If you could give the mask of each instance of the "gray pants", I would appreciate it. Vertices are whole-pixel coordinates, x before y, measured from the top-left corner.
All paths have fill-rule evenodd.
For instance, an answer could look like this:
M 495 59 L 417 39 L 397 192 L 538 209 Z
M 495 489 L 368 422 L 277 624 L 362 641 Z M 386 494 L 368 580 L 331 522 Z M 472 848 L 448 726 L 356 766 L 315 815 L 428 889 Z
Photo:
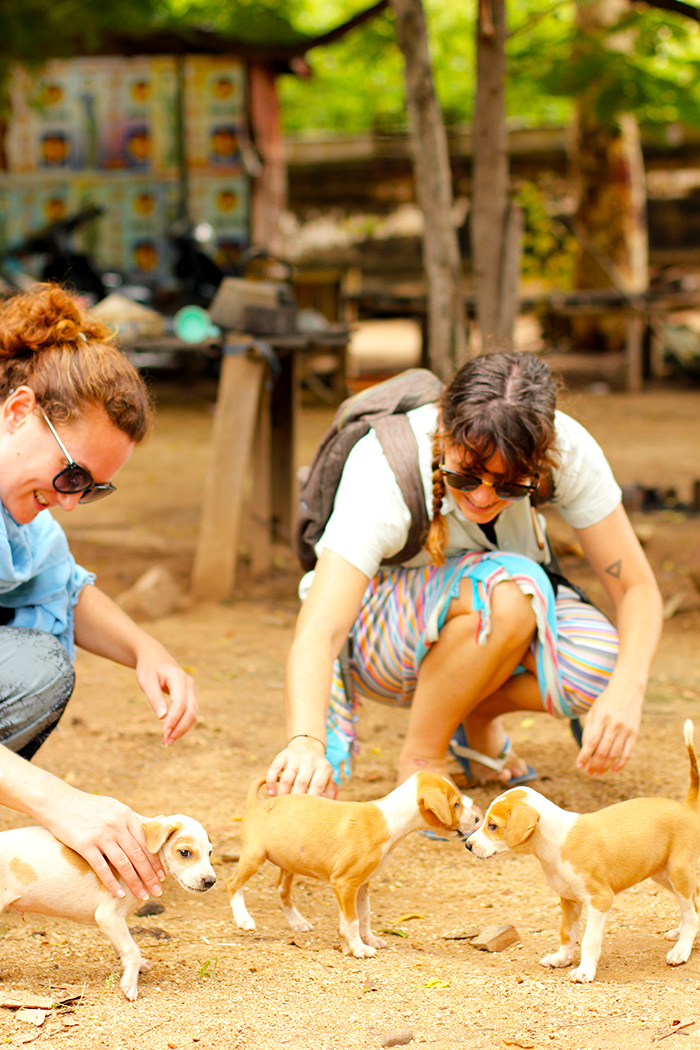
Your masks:
M 28 760 L 32 757 L 57 724 L 73 691 L 75 680 L 75 673 L 70 657 L 62 645 L 53 635 L 35 629 L 1 626 L 0 631 L 0 743 Z

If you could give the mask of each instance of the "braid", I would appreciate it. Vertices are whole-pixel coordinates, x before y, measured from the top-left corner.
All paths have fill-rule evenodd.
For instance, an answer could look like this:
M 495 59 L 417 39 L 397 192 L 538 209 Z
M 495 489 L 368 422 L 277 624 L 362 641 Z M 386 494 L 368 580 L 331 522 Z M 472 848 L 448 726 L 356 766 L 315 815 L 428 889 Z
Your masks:
M 444 552 L 448 539 L 448 529 L 441 510 L 445 492 L 444 478 L 440 470 L 442 459 L 442 445 L 440 437 L 436 435 L 433 442 L 432 479 L 432 521 L 423 547 L 428 553 L 435 565 L 442 565 L 446 561 Z

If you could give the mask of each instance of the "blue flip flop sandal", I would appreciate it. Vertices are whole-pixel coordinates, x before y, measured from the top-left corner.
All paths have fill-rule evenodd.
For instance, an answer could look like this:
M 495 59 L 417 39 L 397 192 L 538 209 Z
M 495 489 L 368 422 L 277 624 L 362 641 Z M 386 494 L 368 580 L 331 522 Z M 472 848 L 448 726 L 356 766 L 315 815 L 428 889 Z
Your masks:
M 450 742 L 450 752 L 456 759 L 466 776 L 470 779 L 474 779 L 470 764 L 470 759 L 498 772 L 505 766 L 509 754 L 512 748 L 511 740 L 507 736 L 503 749 L 495 758 L 481 753 L 469 747 L 464 726 L 459 725 Z M 537 779 L 539 775 L 534 768 L 528 765 L 525 773 L 519 776 L 513 777 L 505 783 L 507 787 L 514 787 L 529 783 Z

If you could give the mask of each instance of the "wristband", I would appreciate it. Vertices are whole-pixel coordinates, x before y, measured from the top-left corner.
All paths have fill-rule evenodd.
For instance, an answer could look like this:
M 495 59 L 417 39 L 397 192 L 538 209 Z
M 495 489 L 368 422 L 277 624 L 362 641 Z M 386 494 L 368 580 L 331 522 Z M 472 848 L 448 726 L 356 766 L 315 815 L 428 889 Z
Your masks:
M 300 738 L 305 738 L 312 739 L 316 742 L 320 743 L 324 749 L 324 754 L 326 749 L 326 743 L 320 739 L 310 734 L 300 733 L 296 734 L 289 739 L 287 746 L 295 739 Z

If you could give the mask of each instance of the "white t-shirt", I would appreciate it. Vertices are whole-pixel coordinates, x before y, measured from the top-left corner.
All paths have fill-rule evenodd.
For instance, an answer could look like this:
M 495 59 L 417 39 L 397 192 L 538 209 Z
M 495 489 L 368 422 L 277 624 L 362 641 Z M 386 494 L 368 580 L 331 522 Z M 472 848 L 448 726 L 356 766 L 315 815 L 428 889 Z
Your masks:
M 324 548 L 334 551 L 371 578 L 376 573 L 382 561 L 400 551 L 406 543 L 410 526 L 410 514 L 375 432 L 371 430 L 353 448 L 347 459 L 336 495 L 333 512 L 315 549 L 318 557 Z M 555 412 L 555 445 L 558 461 L 553 471 L 554 495 L 552 502 L 571 526 L 578 529 L 596 524 L 609 515 L 621 502 L 621 490 L 599 445 L 581 424 L 563 413 Z M 497 544 L 491 543 L 479 526 L 467 520 L 456 505 L 447 486 L 442 508 L 449 535 L 446 556 L 457 555 L 463 551 L 497 549 L 525 555 L 538 562 L 546 561 L 549 554 L 538 545 L 529 499 L 512 503 L 502 511 L 494 525 Z M 417 439 L 421 472 L 429 514 L 432 515 L 432 443 L 438 420 L 437 405 L 431 404 L 410 411 L 408 417 Z M 430 559 L 424 550 L 406 565 L 415 566 L 427 564 Z M 308 589 L 311 574 L 307 574 L 299 587 L 303 596 Z M 543 532 L 546 526 L 543 516 L 537 515 Z

